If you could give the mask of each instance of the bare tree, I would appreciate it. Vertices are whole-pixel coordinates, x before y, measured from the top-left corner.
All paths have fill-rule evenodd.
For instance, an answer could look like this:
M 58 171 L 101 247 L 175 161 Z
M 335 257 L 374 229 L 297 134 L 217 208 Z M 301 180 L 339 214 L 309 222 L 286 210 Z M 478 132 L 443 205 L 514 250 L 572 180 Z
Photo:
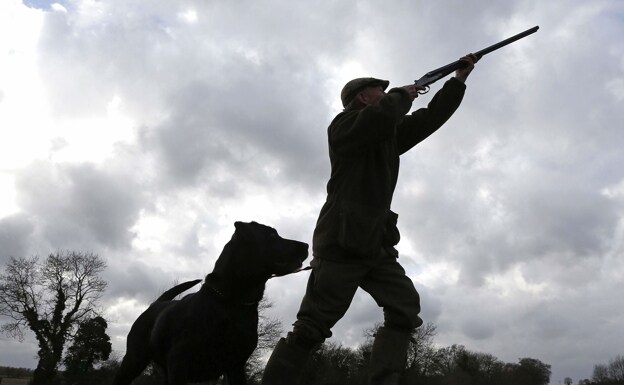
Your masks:
M 329 384 L 352 385 L 364 383 L 365 373 L 361 351 L 352 349 L 343 345 L 330 342 L 322 344 L 317 350 L 316 348 L 307 363 L 301 369 L 303 373 L 300 385 Z
M 274 348 L 283 332 L 283 327 L 281 321 L 277 319 L 267 317 L 266 312 L 274 305 L 265 296 L 258 305 L 259 320 L 258 325 L 258 343 L 256 348 L 248 360 L 246 367 L 248 377 L 254 381 L 260 381 L 264 368 L 263 355 L 270 351 Z
M 59 364 L 62 358 L 64 346 L 81 322 L 99 315 L 97 303 L 108 284 L 98 275 L 107 267 L 105 263 L 97 254 L 73 252 L 59 252 L 48 256 L 41 264 L 38 257 L 22 258 L 11 258 L 6 266 L 5 274 L 0 275 L 0 315 L 8 317 L 11 321 L 2 325 L 0 330 L 10 336 L 23 340 L 25 330 L 32 330 L 37 340 L 39 349 L 38 354 L 39 361 L 35 370 L 32 384 L 37 385 L 54 383 Z
M 439 357 L 436 347 L 434 346 L 433 339 L 437 333 L 437 328 L 432 322 L 427 322 L 427 323 L 418 328 L 413 332 L 408 351 L 407 360 L 407 369 L 419 376 L 426 376 L 432 373 Z
M 610 379 L 616 382 L 624 382 L 624 356 L 617 355 L 614 359 L 609 361 L 608 371 Z
M 598 364 L 594 366 L 594 369 L 592 379 L 594 382 L 599 383 L 606 382 L 610 379 L 609 374 L 609 370 L 607 366 L 602 364 Z
M 467 351 L 465 347 L 461 345 L 454 344 L 451 346 L 438 349 L 438 356 L 436 362 L 436 373 L 442 376 L 448 376 L 455 372 L 458 368 L 458 363 L 460 362 L 460 358 L 465 355 Z
M 437 333 L 437 328 L 433 323 L 429 322 L 413 331 L 410 337 L 410 343 L 408 348 L 405 366 L 408 382 L 417 382 L 419 378 L 433 374 L 439 365 L 440 353 L 433 343 L 433 339 Z M 375 336 L 382 323 L 377 323 L 370 328 L 365 329 L 363 333 L 366 341 L 360 347 L 360 353 L 366 363 L 369 361 Z

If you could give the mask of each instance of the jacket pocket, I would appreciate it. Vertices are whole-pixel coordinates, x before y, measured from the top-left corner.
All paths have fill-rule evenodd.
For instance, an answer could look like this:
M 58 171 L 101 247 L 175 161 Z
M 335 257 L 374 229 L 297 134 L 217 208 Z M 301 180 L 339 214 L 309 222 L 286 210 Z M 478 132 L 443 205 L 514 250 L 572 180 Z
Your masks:
M 350 252 L 360 255 L 373 257 L 379 254 L 381 249 L 388 210 L 378 209 L 348 201 L 341 201 L 339 211 L 338 242 L 341 247 Z
M 386 218 L 382 244 L 384 246 L 394 246 L 398 244 L 400 240 L 400 233 L 397 226 L 398 214 L 388 210 L 387 218 Z

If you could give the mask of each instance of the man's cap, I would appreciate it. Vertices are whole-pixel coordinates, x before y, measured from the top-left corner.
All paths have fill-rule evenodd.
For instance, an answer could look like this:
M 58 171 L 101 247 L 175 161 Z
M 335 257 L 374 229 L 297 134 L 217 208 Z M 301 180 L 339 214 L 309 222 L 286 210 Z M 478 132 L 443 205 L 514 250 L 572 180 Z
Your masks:
M 362 78 L 357 78 L 350 81 L 346 83 L 341 92 L 341 97 L 342 103 L 345 108 L 349 105 L 358 93 L 367 87 L 382 86 L 384 90 L 389 86 L 389 81 L 385 80 L 378 79 L 370 77 L 366 77 Z

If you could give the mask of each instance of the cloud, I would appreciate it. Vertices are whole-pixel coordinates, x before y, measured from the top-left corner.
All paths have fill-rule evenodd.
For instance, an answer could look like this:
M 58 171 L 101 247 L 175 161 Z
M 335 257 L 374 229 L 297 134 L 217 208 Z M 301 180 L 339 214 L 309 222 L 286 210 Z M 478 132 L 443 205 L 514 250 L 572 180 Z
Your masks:
M 34 229 L 34 225 L 30 219 L 24 213 L 20 213 L 9 216 L 0 219 L 0 243 L 2 247 L 0 258 L 2 260 L 3 264 L 7 262 L 9 257 L 18 257 L 22 256 L 27 252 L 29 243 Z
M 134 235 L 130 230 L 138 216 L 140 198 L 136 183 L 127 176 L 113 174 L 89 164 L 52 165 L 44 162 L 35 162 L 17 176 L 18 203 L 22 210 L 37 217 L 37 226 L 43 240 L 48 241 L 40 246 L 60 249 L 91 249 L 95 247 L 128 248 Z
M 5 207 L 16 208 L 0 219 L 1 257 L 41 254 L 72 248 L 97 252 L 108 260 L 106 308 L 114 319 L 110 329 L 118 351 L 133 319 L 161 291 L 179 281 L 200 278 L 211 269 L 236 220 L 257 220 L 275 226 L 282 235 L 310 242 L 329 172 L 325 128 L 340 108 L 339 91 L 345 82 L 360 75 L 389 78 L 393 87 L 409 83 L 426 72 L 537 24 L 539 32 L 483 58 L 469 79 L 466 96 L 459 110 L 442 129 L 404 156 L 393 209 L 400 214 L 401 260 L 422 295 L 423 318 L 438 325 L 438 344 L 459 343 L 513 362 L 522 356 L 535 357 L 553 365 L 553 383 L 567 375 L 579 379 L 591 376 L 592 365 L 620 354 L 617 325 L 623 321 L 616 294 L 622 290 L 624 225 L 622 100 L 624 79 L 621 6 L 617 1 L 503 2 L 465 5 L 454 1 L 431 3 L 320 2 L 314 4 L 286 2 L 140 2 L 112 0 L 107 2 L 65 1 L 53 7 L 44 2 L 10 2 L 0 16 L 20 23 L 3 23 L 3 36 L 22 36 L 20 40 L 0 40 L 1 67 L 0 84 L 0 173 L 14 191 Z M 366 294 L 358 293 L 349 312 L 334 330 L 334 339 L 355 346 L 361 339 L 363 330 L 382 319 L 382 312 Z M 271 311 L 288 327 L 296 314 L 308 277 L 303 273 L 270 281 L 266 292 L 276 305 Z M 426 105 L 441 83 L 415 101 L 415 108 Z

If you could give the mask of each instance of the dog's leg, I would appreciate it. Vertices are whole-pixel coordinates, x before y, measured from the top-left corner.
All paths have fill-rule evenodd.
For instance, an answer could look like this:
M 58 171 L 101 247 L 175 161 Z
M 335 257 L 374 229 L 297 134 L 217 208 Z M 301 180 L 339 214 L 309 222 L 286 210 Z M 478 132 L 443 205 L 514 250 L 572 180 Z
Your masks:
M 187 385 L 188 381 L 188 376 L 187 369 L 184 363 L 180 363 L 170 359 L 167 365 L 167 385 Z
M 138 359 L 135 357 L 126 354 L 123 359 L 119 370 L 115 377 L 112 385 L 129 385 L 136 377 L 140 375 L 147 366 L 150 360 L 144 359 Z
M 228 383 L 228 385 L 245 385 L 247 384 L 244 366 L 242 367 L 231 370 L 228 370 L 226 374 Z

